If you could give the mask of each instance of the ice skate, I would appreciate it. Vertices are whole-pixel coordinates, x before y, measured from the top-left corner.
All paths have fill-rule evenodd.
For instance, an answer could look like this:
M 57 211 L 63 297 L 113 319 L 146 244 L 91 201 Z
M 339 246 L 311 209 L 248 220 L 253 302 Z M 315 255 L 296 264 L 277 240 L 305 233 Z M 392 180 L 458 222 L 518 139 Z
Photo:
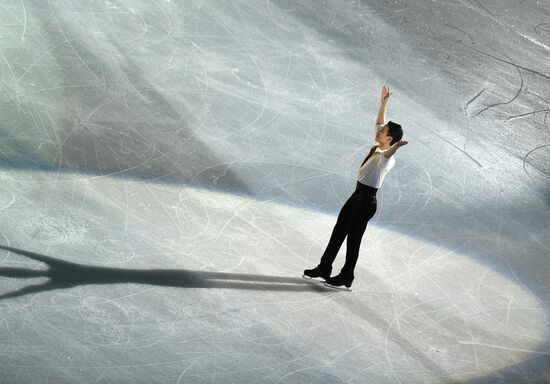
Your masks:
M 327 278 L 324 285 L 328 287 L 345 291 L 350 291 L 351 293 L 351 286 L 353 281 L 353 277 L 352 279 L 346 279 L 340 275 L 336 275 L 338 276 Z
M 304 278 L 308 280 L 321 281 L 323 281 L 329 278 L 332 271 L 332 267 L 327 269 L 320 266 L 318 266 L 314 268 L 309 270 L 304 270 L 303 277 Z

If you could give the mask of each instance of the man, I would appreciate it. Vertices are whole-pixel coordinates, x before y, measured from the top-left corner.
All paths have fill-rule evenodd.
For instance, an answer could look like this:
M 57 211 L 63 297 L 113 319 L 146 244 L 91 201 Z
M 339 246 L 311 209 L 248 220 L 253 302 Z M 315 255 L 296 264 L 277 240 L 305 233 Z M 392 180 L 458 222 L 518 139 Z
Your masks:
M 388 86 L 383 86 L 381 94 L 381 103 L 375 124 L 375 140 L 377 145 L 373 146 L 359 169 L 355 191 L 346 202 L 339 213 L 337 221 L 326 249 L 318 266 L 313 269 L 304 271 L 304 277 L 325 279 L 325 284 L 334 287 L 345 287 L 350 288 L 354 279 L 354 271 L 359 252 L 360 243 L 368 222 L 374 216 L 377 207 L 376 192 L 381 186 L 386 175 L 395 164 L 394 155 L 398 149 L 409 143 L 402 140 L 403 132 L 400 125 L 390 121 L 385 125 L 387 107 L 392 94 Z M 347 236 L 347 248 L 345 264 L 338 275 L 331 277 L 332 267 L 333 262 L 346 236 Z

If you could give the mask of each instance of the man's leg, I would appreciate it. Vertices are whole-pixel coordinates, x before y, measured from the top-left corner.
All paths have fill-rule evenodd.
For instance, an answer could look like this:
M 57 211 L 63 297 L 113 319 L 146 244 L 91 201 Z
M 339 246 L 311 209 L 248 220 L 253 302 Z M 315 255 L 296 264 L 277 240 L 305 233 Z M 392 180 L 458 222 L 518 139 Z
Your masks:
M 322 257 L 319 265 L 326 268 L 332 268 L 332 265 L 343 242 L 350 228 L 350 223 L 353 212 L 355 194 L 354 192 L 346 202 L 339 213 L 337 221 L 334 227 L 327 247 Z
M 366 204 L 362 206 L 354 212 L 353 216 L 351 219 L 351 227 L 348 234 L 347 243 L 346 261 L 340 273 L 343 279 L 350 282 L 354 280 L 354 271 L 358 258 L 361 241 L 369 220 L 373 217 L 376 211 L 376 200 L 370 202 L 367 198 Z
M 358 258 L 361 241 L 367 225 L 367 221 L 358 225 L 351 229 L 350 233 L 348 234 L 347 243 L 346 261 L 340 273 L 341 276 L 346 280 L 351 282 L 354 278 L 354 271 Z

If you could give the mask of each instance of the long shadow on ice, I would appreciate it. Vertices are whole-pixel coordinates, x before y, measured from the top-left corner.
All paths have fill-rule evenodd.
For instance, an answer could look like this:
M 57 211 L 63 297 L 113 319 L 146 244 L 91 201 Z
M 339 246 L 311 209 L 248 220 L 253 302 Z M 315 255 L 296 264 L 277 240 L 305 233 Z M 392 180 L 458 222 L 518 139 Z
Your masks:
M 327 291 L 329 288 L 294 277 L 274 276 L 198 271 L 178 269 L 129 269 L 102 267 L 79 264 L 58 259 L 44 255 L 15 248 L 0 245 L 0 249 L 12 252 L 46 264 L 49 269 L 43 270 L 7 267 L 0 269 L 0 276 L 16 278 L 31 278 L 44 277 L 50 279 L 44 283 L 29 285 L 18 290 L 0 295 L 0 299 L 12 298 L 40 292 L 58 289 L 65 289 L 82 285 L 103 284 L 122 284 L 127 283 L 186 288 L 222 288 L 252 290 L 281 291 Z

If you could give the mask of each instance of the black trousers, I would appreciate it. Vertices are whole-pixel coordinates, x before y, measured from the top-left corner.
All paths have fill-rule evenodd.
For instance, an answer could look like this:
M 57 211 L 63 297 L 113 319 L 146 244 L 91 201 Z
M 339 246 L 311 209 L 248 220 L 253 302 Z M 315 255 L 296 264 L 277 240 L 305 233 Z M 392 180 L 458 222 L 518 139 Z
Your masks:
M 367 226 L 368 221 L 374 216 L 377 208 L 377 203 L 376 196 L 377 188 L 370 187 L 357 182 L 356 189 L 343 206 L 339 214 L 330 239 L 326 249 L 319 264 L 323 267 L 331 267 L 344 240 L 347 235 L 347 248 L 345 264 L 340 273 L 345 279 L 354 280 L 354 270 L 357 262 L 361 240 Z

